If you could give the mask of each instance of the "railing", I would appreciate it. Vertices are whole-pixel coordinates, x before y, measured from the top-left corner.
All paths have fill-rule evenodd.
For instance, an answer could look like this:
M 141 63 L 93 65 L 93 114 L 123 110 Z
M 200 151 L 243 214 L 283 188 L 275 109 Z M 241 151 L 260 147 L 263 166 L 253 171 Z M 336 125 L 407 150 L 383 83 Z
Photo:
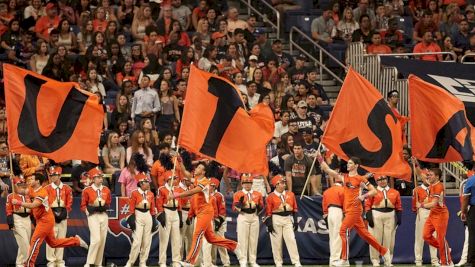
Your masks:
M 474 58 L 475 60 L 475 53 L 468 53 L 461 57 L 460 62 L 464 64 L 475 64 L 475 62 L 466 62 L 464 61 L 468 58 Z
M 335 79 L 341 83 L 344 81 L 336 74 L 329 69 L 323 62 L 323 55 L 327 56 L 329 59 L 334 61 L 337 65 L 346 70 L 347 68 L 345 65 L 330 53 L 324 49 L 321 45 L 316 42 L 301 30 L 294 26 L 290 31 L 290 52 L 293 52 L 294 47 L 298 49 L 302 53 L 306 55 L 310 59 L 311 59 L 318 65 L 320 74 L 320 79 L 322 79 L 323 70 L 324 70 Z M 311 43 L 314 47 L 318 48 L 319 52 L 318 58 L 315 58 L 310 52 L 306 50 L 296 42 L 295 37 L 298 36 L 305 39 Z
M 450 60 L 444 59 L 443 62 L 456 62 L 457 58 L 457 56 L 455 52 L 451 51 L 452 52 L 432 52 L 412 53 L 402 53 L 382 54 L 378 54 L 378 56 L 384 56 L 403 57 L 416 57 L 426 55 L 449 55 L 453 58 Z
M 277 38 L 278 40 L 280 37 L 280 15 L 279 11 L 266 1 L 264 0 L 259 0 L 262 4 L 269 8 L 275 15 L 277 21 L 275 22 L 271 21 L 266 14 L 261 13 L 261 12 L 251 5 L 251 0 L 240 0 L 241 2 L 247 6 L 248 14 L 249 15 L 251 14 L 251 10 L 262 19 L 264 23 L 268 23 L 275 30 Z

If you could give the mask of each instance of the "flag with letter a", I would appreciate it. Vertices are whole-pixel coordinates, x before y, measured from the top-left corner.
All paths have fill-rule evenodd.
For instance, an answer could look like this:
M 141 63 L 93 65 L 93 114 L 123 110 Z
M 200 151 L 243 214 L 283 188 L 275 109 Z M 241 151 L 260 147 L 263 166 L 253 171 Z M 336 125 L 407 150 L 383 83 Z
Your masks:
M 401 124 L 378 90 L 368 81 L 350 67 L 341 89 L 322 139 L 323 144 L 341 158 L 347 160 L 353 156 L 360 158 L 362 167 L 374 173 L 396 177 L 411 181 L 411 171 L 409 166 L 402 156 L 402 133 Z
M 412 152 L 415 157 L 421 160 L 434 163 L 457 161 L 471 161 L 474 156 L 474 151 L 473 146 L 475 138 L 475 132 L 473 127 L 466 117 L 465 108 L 463 102 L 456 97 L 445 90 L 433 84 L 427 82 L 412 74 L 409 78 L 409 86 Z
M 211 158 L 224 165 L 241 172 L 250 172 L 258 174 L 268 174 L 268 168 L 266 153 L 266 146 L 273 136 L 274 128 L 274 121 L 273 114 L 270 108 L 264 104 L 259 104 L 248 113 L 245 109 L 238 89 L 232 84 L 223 78 L 203 71 L 192 65 L 186 95 L 186 100 L 178 143 L 191 152 Z
M 75 88 L 76 84 L 72 83 L 59 82 L 30 71 L 8 64 L 4 64 L 4 76 L 8 132 L 8 140 L 11 151 L 24 154 L 40 155 L 59 162 L 75 159 L 98 163 L 98 150 L 104 115 L 103 106 L 99 104 L 97 96 L 91 93 Z

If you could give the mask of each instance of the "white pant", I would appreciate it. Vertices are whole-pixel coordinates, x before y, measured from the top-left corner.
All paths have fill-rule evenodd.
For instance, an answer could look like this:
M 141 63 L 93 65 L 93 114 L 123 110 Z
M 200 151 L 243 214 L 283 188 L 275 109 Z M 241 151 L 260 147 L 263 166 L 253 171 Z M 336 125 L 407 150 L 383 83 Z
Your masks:
M 395 218 L 395 211 L 387 212 L 382 212 L 374 210 L 372 212 L 374 223 L 374 227 L 368 227 L 369 231 L 382 246 L 389 249 L 392 256 L 394 251 L 391 251 L 391 247 L 394 243 L 396 223 Z M 373 265 L 380 265 L 380 254 L 377 250 L 370 246 L 370 258 Z
M 182 210 L 182 216 L 183 226 L 181 230 L 182 248 L 180 253 L 184 253 L 184 257 L 180 255 L 181 258 L 186 258 L 187 253 L 191 246 L 192 241 L 193 229 L 193 224 L 188 225 L 187 226 L 186 221 L 188 217 L 188 211 Z
M 258 241 L 259 233 L 259 217 L 255 214 L 240 213 L 237 218 L 237 240 L 240 245 L 242 257 L 244 263 L 256 264 L 257 250 Z
M 217 252 L 219 253 L 221 261 L 224 267 L 225 266 L 230 266 L 230 260 L 227 249 L 223 247 L 217 246 L 212 246 L 211 254 L 212 256 L 212 262 L 216 265 L 217 256 Z M 227 230 L 227 223 L 228 222 L 224 221 L 220 228 L 215 232 L 217 236 L 225 237 L 224 236 Z M 204 254 L 207 255 L 209 254 Z
M 339 260 L 341 256 L 342 242 L 339 233 L 343 218 L 343 212 L 341 208 L 335 207 L 329 207 L 328 210 L 328 218 L 327 216 L 329 235 L 330 254 L 329 263 L 330 265 L 334 263 Z
M 159 228 L 159 265 L 165 265 L 167 257 L 167 249 L 170 238 L 171 240 L 172 258 L 173 266 L 180 266 L 179 262 L 181 259 L 181 247 L 180 232 L 179 223 L 180 225 L 178 211 L 173 211 L 165 208 L 164 210 L 166 218 L 166 224 L 163 228 L 160 223 Z
M 30 217 L 22 217 L 13 213 L 14 227 L 13 231 L 16 242 L 18 246 L 18 250 L 16 260 L 16 266 L 24 266 L 24 264 L 27 260 L 29 250 L 29 246 L 31 237 L 31 227 L 32 229 Z
M 416 218 L 415 237 L 414 251 L 415 255 L 415 263 L 418 264 L 418 263 L 422 263 L 423 249 L 424 245 L 423 235 L 423 231 L 424 225 L 429 215 L 430 212 L 431 211 L 423 208 L 419 208 L 417 214 Z M 431 262 L 433 265 L 437 265 L 438 263 L 437 253 L 437 249 L 431 246 L 429 246 L 430 253 L 431 257 Z M 436 234 L 435 232 L 434 235 Z
M 61 267 L 65 266 L 65 263 L 63 259 L 64 249 L 65 248 L 52 248 L 48 245 L 46 243 L 46 257 L 48 262 L 47 266 L 50 267 Z M 62 238 L 66 237 L 67 229 L 67 219 L 66 219 L 64 220 L 63 220 L 59 223 L 55 223 L 54 228 L 55 237 L 58 238 Z
M 85 266 L 92 265 L 101 266 L 102 264 L 103 257 L 105 246 L 108 228 L 108 215 L 104 212 L 102 213 L 95 213 L 88 216 L 88 224 L 90 232 L 90 242 L 87 257 L 87 261 Z
M 469 235 L 468 228 L 469 227 L 465 226 L 465 237 L 463 247 L 461 258 L 458 264 L 463 264 L 467 263 L 468 251 L 468 241 Z
M 284 240 L 290 257 L 293 265 L 300 265 L 300 261 L 295 236 L 293 229 L 293 221 L 291 216 L 286 216 L 272 215 L 273 226 L 275 233 L 271 234 L 270 235 L 273 257 L 275 266 L 279 267 L 283 266 L 282 247 L 282 239 Z
M 149 255 L 152 239 L 152 235 L 151 231 L 152 227 L 152 217 L 150 212 L 143 212 L 136 210 L 135 213 L 135 221 L 136 227 L 132 234 L 133 241 L 127 264 L 133 266 L 140 252 L 140 266 L 145 266 Z

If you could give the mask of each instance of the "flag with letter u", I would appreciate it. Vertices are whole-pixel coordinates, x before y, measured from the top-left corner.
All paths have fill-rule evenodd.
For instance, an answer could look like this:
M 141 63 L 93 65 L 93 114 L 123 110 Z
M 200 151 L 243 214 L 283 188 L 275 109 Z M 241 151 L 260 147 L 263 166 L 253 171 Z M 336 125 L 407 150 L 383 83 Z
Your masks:
M 200 70 L 192 64 L 187 90 L 181 129 L 178 140 L 179 144 L 191 152 L 203 155 L 240 172 L 250 172 L 258 174 L 267 174 L 268 170 L 266 155 L 266 146 L 273 136 L 274 128 L 274 121 L 273 114 L 270 108 L 264 104 L 259 104 L 248 113 L 245 109 L 238 89 L 224 78 Z
M 411 127 L 412 152 L 415 157 L 421 160 L 434 163 L 457 161 L 469 161 L 473 159 L 474 153 L 473 145 L 475 132 L 473 127 L 467 119 L 463 102 L 456 97 L 445 90 L 437 86 L 427 82 L 412 74 L 409 78 L 409 87 Z
M 11 151 L 24 154 L 40 155 L 59 162 L 74 159 L 98 163 L 98 149 L 104 114 L 102 106 L 95 95 L 75 88 L 76 84 L 60 82 L 50 79 L 36 73 L 12 65 L 4 64 L 4 76 L 8 132 L 8 140 Z
M 402 133 L 401 124 L 378 90 L 368 81 L 350 67 L 341 89 L 322 139 L 323 144 L 341 158 L 348 160 L 352 155 L 361 159 L 361 166 L 370 171 L 377 174 L 387 175 L 407 180 L 411 180 L 411 171 L 409 165 L 402 157 Z

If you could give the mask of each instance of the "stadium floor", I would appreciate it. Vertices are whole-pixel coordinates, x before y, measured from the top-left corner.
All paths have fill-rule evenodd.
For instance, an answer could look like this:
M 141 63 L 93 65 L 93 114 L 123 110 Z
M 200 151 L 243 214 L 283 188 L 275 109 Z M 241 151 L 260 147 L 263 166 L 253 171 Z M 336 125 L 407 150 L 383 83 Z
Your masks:
M 396 267 L 403 267 L 416 266 L 413 264 L 397 264 L 392 266 Z M 303 265 L 301 266 L 314 267 L 328 267 L 328 265 Z M 373 266 L 371 265 L 363 265 L 351 264 L 351 266 L 371 267 Z M 431 265 L 429 264 L 425 265 L 422 266 L 426 267 L 431 267 Z M 231 267 L 239 267 L 239 265 L 231 265 Z M 276 266 L 274 265 L 259 265 L 262 266 Z M 291 267 L 294 265 L 283 265 L 285 266 Z M 151 267 L 159 267 L 157 266 L 148 266 Z M 383 266 L 385 265 L 380 265 Z

